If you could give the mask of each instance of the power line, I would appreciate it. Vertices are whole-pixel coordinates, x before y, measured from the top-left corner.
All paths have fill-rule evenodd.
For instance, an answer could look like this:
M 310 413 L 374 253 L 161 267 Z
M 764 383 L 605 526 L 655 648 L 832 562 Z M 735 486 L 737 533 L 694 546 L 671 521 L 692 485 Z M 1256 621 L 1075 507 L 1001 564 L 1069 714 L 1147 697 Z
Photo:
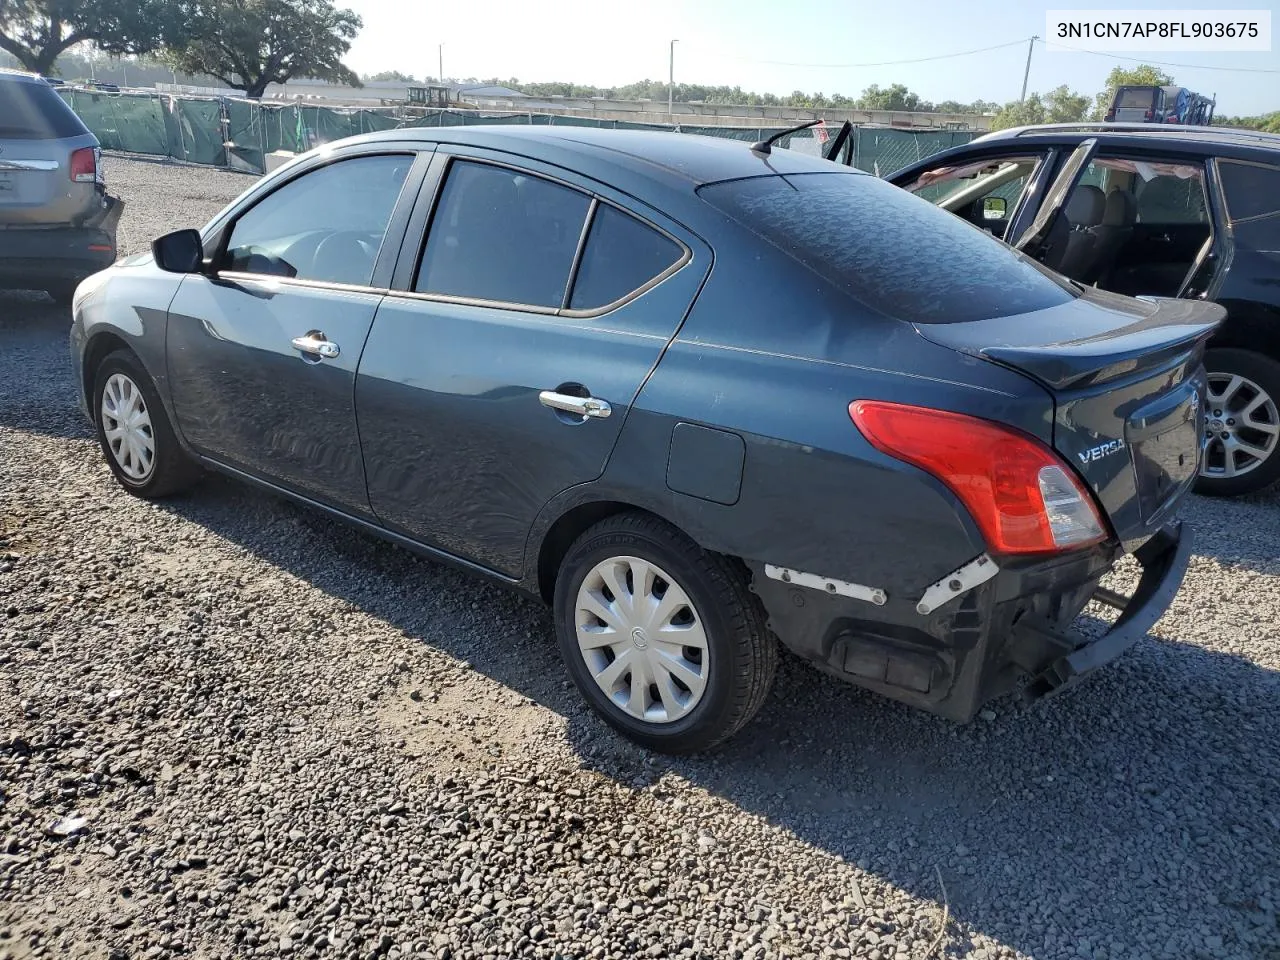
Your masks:
M 831 69 L 846 69 L 914 64 L 968 56 L 1020 45 L 1027 42 L 1028 37 L 979 49 L 912 59 L 867 63 L 825 64 L 809 62 L 792 62 L 756 59 L 745 57 L 723 56 L 722 59 L 761 64 L 780 66 Z
M 1052 45 L 1069 51 L 1117 60 L 1190 70 L 1208 70 L 1226 72 L 1280 74 L 1279 69 L 1217 66 L 1205 66 L 1192 64 L 1164 62 L 1150 59 L 1112 54 L 1075 47 L 1053 41 L 1039 40 L 1047 46 Z

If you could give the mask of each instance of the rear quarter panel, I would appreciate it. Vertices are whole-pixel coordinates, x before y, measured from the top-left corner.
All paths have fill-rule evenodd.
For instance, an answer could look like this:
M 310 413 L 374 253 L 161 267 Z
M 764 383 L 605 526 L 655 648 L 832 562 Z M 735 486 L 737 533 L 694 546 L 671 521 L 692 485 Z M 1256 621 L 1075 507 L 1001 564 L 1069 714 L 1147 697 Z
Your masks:
M 931 477 L 872 448 L 853 425 L 847 410 L 853 399 L 878 398 L 935 406 L 1008 422 L 1050 441 L 1052 406 L 1047 393 L 1023 376 L 924 341 L 907 324 L 872 314 L 763 242 L 741 233 L 733 244 L 718 243 L 713 271 L 687 320 L 639 395 L 601 481 L 570 491 L 543 513 L 542 529 L 572 506 L 594 500 L 616 500 L 650 510 L 677 525 L 706 548 L 748 560 L 781 565 L 912 596 L 986 549 L 971 519 L 947 488 Z M 687 475 L 672 484 L 673 436 L 681 423 L 710 427 L 740 438 L 741 477 L 736 489 L 721 478 L 705 496 L 690 496 Z

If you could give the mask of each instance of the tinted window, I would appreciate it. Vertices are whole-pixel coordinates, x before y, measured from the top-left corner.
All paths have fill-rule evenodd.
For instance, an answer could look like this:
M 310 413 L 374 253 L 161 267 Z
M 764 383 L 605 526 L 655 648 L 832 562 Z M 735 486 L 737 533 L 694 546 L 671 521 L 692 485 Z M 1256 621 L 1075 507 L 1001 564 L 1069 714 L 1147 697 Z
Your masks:
M 409 155 L 363 157 L 340 161 L 302 175 L 264 198 L 235 223 L 229 242 L 224 269 L 356 285 L 369 285 L 389 219 L 414 159 Z
M 594 309 L 620 300 L 662 273 L 681 258 L 683 250 L 677 243 L 633 217 L 606 204 L 600 204 L 591 225 L 569 306 L 575 309 Z
M 562 308 L 572 265 L 580 240 L 590 202 L 586 194 L 529 174 L 488 164 L 456 161 L 451 165 L 431 226 L 415 287 L 416 291 L 503 302 Z
M 44 82 L 13 81 L 0 78 L 0 140 L 36 140 L 59 139 L 83 136 L 89 131 L 60 96 Z
M 870 175 L 812 174 L 762 177 L 704 187 L 699 193 L 708 201 L 871 308 L 912 322 L 960 322 L 1030 312 L 1070 301 L 1073 295 L 1038 266 L 981 230 L 919 198 Z
M 1219 160 L 1219 168 L 1229 216 L 1233 221 L 1280 212 L 1280 167 L 1275 167 Z

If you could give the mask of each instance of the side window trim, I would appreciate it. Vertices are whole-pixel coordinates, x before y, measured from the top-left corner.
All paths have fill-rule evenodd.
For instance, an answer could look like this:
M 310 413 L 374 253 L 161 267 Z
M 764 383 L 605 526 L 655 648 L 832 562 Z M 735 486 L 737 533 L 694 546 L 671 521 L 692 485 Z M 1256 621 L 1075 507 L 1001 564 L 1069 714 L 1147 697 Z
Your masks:
M 255 196 L 250 203 L 216 225 L 210 237 L 216 243 L 213 250 L 206 250 L 206 261 L 210 266 L 210 275 L 213 279 L 269 281 L 292 286 L 380 293 L 388 293 L 395 262 L 401 249 L 413 205 L 407 199 L 416 195 L 435 149 L 435 145 L 425 145 L 427 149 L 416 149 L 403 145 L 388 145 L 387 149 L 336 154 L 319 162 L 297 169 L 292 175 Z M 413 158 L 390 216 L 376 257 L 370 284 L 352 284 L 298 277 L 291 277 L 223 269 L 217 265 L 224 262 L 230 240 L 238 222 L 262 202 L 306 176 L 340 163 L 387 156 L 404 156 Z
M 436 151 L 422 182 L 409 219 L 402 251 L 387 295 L 418 300 L 515 311 L 575 319 L 592 319 L 609 313 L 636 299 L 686 266 L 694 257 L 689 244 L 662 226 L 588 187 L 538 169 L 460 149 Z M 591 201 L 574 256 L 561 307 L 557 308 L 497 300 L 415 291 L 413 287 L 424 257 L 433 224 L 451 168 L 457 162 L 480 163 L 511 170 L 526 176 L 537 177 L 587 196 Z M 680 247 L 682 254 L 672 265 L 637 289 L 611 303 L 592 309 L 571 309 L 569 305 L 596 211 L 604 204 L 611 206 L 671 240 Z

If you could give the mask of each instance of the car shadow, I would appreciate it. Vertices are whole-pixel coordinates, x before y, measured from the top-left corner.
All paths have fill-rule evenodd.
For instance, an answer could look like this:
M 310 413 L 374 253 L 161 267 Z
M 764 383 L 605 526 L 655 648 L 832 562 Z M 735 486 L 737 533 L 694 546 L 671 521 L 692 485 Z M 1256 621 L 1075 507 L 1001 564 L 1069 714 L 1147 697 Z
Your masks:
M 1106 930 L 1122 944 L 1136 895 L 1146 909 L 1179 917 L 1187 871 L 1196 875 L 1247 925 L 1261 896 L 1244 861 L 1220 856 L 1242 843 L 1242 833 L 1262 829 L 1255 811 L 1220 811 L 1216 817 L 1185 817 L 1195 797 L 1219 790 L 1223 778 L 1258 775 L 1229 765 L 1227 757 L 1249 756 L 1262 771 L 1275 769 L 1280 733 L 1280 675 L 1241 657 L 1161 636 L 1146 640 L 1083 685 L 1059 698 L 1030 706 L 1005 698 L 968 726 L 953 724 L 846 685 L 784 655 L 775 690 L 755 722 L 717 752 L 683 759 L 652 755 L 613 734 L 588 709 L 566 680 L 547 611 L 537 602 L 360 534 L 313 512 L 214 476 L 194 492 L 164 507 L 415 639 L 469 663 L 473 669 L 563 717 L 570 745 L 584 767 L 637 789 L 670 772 L 760 819 L 923 899 L 946 901 L 953 917 L 1028 956 L 1045 951 L 1047 928 L 1065 941 Z M 1074 920 L 1072 900 L 1088 901 L 1089 929 L 1062 930 Z M 1062 903 L 1045 905 L 1045 891 L 1064 891 Z
M 4 386 L 4 402 L 0 404 L 0 425 L 20 431 L 70 439 L 92 437 L 92 430 L 77 408 L 70 374 L 71 364 L 68 336 L 72 319 L 69 307 L 53 303 L 42 291 L 0 290 L 0 349 L 19 376 Z M 51 366 L 51 353 L 56 359 L 57 367 Z M 50 396 L 56 396 L 58 402 L 50 403 Z

